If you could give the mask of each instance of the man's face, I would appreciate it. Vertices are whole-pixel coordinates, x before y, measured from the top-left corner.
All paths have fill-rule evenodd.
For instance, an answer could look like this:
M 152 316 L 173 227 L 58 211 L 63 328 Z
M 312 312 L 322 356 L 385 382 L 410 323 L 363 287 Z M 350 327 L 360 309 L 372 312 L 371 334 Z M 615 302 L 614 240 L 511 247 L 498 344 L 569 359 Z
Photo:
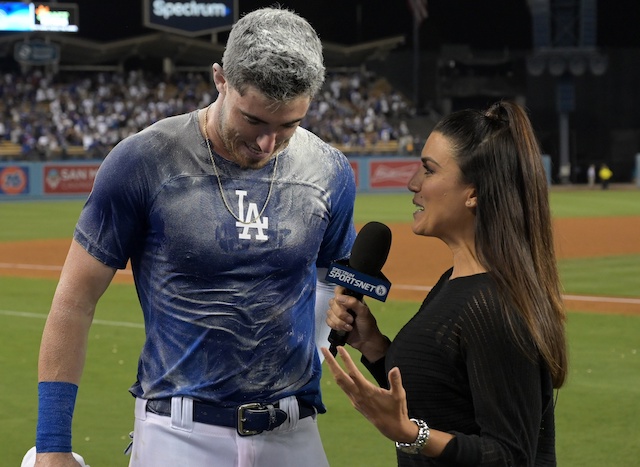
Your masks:
M 285 103 L 275 103 L 263 95 L 255 88 L 249 87 L 243 96 L 225 81 L 217 108 L 214 144 L 219 154 L 243 167 L 256 169 L 264 166 L 277 153 L 284 149 L 307 112 L 311 101 L 309 97 L 299 97 Z M 221 143 L 222 148 L 218 147 Z

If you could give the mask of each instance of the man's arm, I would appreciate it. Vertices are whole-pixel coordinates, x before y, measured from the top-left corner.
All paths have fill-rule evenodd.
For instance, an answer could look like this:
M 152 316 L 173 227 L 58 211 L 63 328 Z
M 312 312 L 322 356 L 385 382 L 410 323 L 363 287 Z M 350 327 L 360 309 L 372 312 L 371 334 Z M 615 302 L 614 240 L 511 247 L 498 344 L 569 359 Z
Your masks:
M 68 416 L 75 403 L 75 394 L 70 395 L 79 385 L 85 361 L 89 331 L 93 318 L 97 302 L 111 282 L 116 270 L 101 263 L 84 250 L 77 242 L 73 241 L 69 250 L 52 303 L 44 329 L 40 349 L 38 369 L 39 391 L 39 419 L 36 445 L 38 450 L 37 465 L 77 465 L 69 452 L 60 455 L 54 447 L 58 444 L 50 441 L 50 433 L 64 433 L 59 438 L 65 439 L 65 427 L 57 426 L 66 401 L 68 408 L 64 415 Z M 69 422 L 69 446 L 70 444 L 70 417 Z M 47 461 L 64 461 L 59 464 Z

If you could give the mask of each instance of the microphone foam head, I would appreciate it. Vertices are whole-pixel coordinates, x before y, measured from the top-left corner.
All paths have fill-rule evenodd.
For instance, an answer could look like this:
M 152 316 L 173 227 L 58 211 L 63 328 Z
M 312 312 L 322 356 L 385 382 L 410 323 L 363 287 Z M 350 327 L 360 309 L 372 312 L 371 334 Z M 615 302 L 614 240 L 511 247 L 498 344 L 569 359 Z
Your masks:
M 386 225 L 379 222 L 374 221 L 366 224 L 359 232 L 354 242 L 349 261 L 349 266 L 354 269 L 365 274 L 373 276 L 379 274 L 383 266 L 386 261 L 390 250 L 392 234 L 390 229 Z

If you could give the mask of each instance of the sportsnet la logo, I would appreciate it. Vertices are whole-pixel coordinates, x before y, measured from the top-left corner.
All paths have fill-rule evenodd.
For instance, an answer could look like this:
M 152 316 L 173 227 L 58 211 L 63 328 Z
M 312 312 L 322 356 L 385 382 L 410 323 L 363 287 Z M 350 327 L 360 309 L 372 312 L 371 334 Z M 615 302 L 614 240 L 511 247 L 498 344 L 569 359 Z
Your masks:
M 238 221 L 236 221 L 236 227 L 241 228 L 238 238 L 249 240 L 253 238 L 260 241 L 265 241 L 269 239 L 265 232 L 268 227 L 268 217 L 261 217 L 256 203 L 248 202 L 245 211 L 245 199 L 248 193 L 243 190 L 236 190 L 235 193 L 238 198 Z M 252 237 L 252 232 L 255 233 L 255 237 Z
M 380 272 L 377 277 L 363 273 L 338 262 L 332 262 L 324 280 L 344 287 L 348 289 L 381 301 L 386 301 L 391 285 L 384 275 Z

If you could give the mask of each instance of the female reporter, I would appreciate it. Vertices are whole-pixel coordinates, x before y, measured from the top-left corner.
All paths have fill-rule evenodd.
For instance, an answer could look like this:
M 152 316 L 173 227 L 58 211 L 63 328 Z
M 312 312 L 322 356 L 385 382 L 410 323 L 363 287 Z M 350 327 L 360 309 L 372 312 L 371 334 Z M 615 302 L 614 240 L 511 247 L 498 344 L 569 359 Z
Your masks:
M 343 347 L 338 348 L 346 373 L 327 349 L 322 349 L 330 370 L 353 404 L 383 435 L 396 442 L 398 466 L 523 466 L 556 465 L 553 390 L 562 386 L 567 375 L 567 355 L 564 326 L 565 318 L 553 245 L 552 230 L 546 178 L 536 137 L 524 109 L 515 103 L 498 102 L 485 111 L 463 110 L 441 119 L 429 137 L 422 152 L 422 166 L 408 183 L 416 207 L 412 229 L 415 234 L 440 238 L 452 251 L 453 265 L 439 280 L 419 309 L 392 342 L 382 333 L 366 304 L 344 294 L 338 287 L 329 308 L 327 322 L 333 329 L 349 332 L 347 343 L 362 353 L 362 361 L 382 387 L 370 383 L 359 371 Z

